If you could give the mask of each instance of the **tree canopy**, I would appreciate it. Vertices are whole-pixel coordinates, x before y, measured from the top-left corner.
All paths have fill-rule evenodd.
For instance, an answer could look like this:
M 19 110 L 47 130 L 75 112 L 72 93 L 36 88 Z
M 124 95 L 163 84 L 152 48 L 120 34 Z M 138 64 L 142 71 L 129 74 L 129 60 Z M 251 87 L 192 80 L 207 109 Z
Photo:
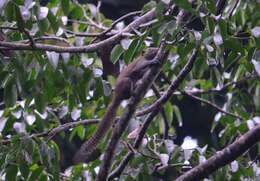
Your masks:
M 102 1 L 98 1 L 94 4 L 68 0 L 52 0 L 43 5 L 42 1 L 24 0 L 0 0 L 0 7 L 0 180 L 111 180 L 119 178 L 123 180 L 224 180 L 255 180 L 260 177 L 259 153 L 260 127 L 260 50 L 260 4 L 258 0 L 190 0 L 172 0 L 150 1 L 140 10 L 133 11 L 113 20 L 107 18 L 101 12 Z M 91 137 L 102 119 L 112 98 L 117 78 L 121 70 L 138 57 L 149 51 L 149 47 L 158 47 L 158 51 L 154 59 L 161 63 L 157 66 L 152 66 L 138 82 L 130 99 L 122 102 L 118 111 L 116 120 L 109 132 L 103 139 L 96 156 L 90 163 L 73 164 L 72 158 L 84 141 Z

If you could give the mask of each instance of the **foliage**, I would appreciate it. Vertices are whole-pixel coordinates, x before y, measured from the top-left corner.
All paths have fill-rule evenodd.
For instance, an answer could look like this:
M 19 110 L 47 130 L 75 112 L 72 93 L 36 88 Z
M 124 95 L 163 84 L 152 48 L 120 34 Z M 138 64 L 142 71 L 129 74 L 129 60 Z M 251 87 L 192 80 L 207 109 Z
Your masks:
M 177 0 L 176 4 L 181 8 L 191 13 L 190 19 L 198 16 L 206 27 L 203 31 L 198 31 L 187 28 L 185 23 L 177 23 L 176 17 L 172 15 L 164 15 L 167 1 L 156 2 L 152 1 L 142 9 L 146 12 L 155 7 L 157 14 L 157 21 L 137 30 L 130 36 L 123 39 L 112 49 L 110 57 L 114 65 L 128 63 L 141 54 L 149 45 L 158 46 L 163 38 L 167 37 L 167 41 L 173 41 L 178 37 L 183 37 L 174 46 L 170 46 L 170 55 L 162 71 L 170 80 L 174 80 L 187 61 L 193 49 L 199 45 L 200 53 L 192 70 L 179 89 L 189 91 L 195 95 L 219 106 L 225 111 L 235 113 L 236 117 L 219 112 L 204 103 L 199 103 L 200 107 L 208 108 L 212 116 L 202 123 L 210 128 L 212 138 L 208 141 L 200 141 L 190 150 L 194 140 L 186 137 L 186 141 L 191 141 L 188 147 L 175 145 L 172 136 L 178 134 L 177 126 L 191 121 L 197 115 L 191 115 L 188 121 L 184 114 L 189 114 L 189 103 L 182 107 L 178 103 L 185 99 L 185 95 L 176 95 L 163 107 L 166 113 L 165 117 L 158 115 L 149 128 L 139 153 L 129 164 L 121 179 L 130 180 L 149 180 L 153 178 L 161 178 L 168 180 L 175 178 L 188 168 L 196 165 L 213 155 L 219 149 L 223 148 L 233 141 L 238 136 L 244 133 L 260 122 L 260 84 L 259 80 L 260 70 L 259 48 L 260 44 L 259 3 L 255 1 L 240 1 L 236 8 L 237 1 L 230 0 L 222 15 L 216 15 L 216 6 L 213 0 L 198 1 L 198 7 L 195 11 L 187 1 Z M 92 135 L 96 126 L 84 126 L 80 125 L 60 133 L 50 140 L 47 135 L 48 131 L 65 123 L 87 119 L 102 118 L 110 101 L 116 78 L 111 76 L 105 79 L 102 75 L 104 68 L 98 51 L 74 53 L 37 50 L 33 51 L 5 49 L 0 46 L 2 54 L 0 56 L 0 99 L 1 103 L 0 116 L 0 176 L 4 180 L 76 180 L 93 178 L 97 173 L 97 169 L 101 162 L 97 160 L 88 165 L 84 164 L 72 166 L 71 161 L 72 154 L 79 148 L 81 142 Z M 29 44 L 38 43 L 63 47 L 88 45 L 96 41 L 95 36 L 80 36 L 75 32 L 83 32 L 93 34 L 102 32 L 114 22 L 105 18 L 96 6 L 91 4 L 79 4 L 75 1 L 65 0 L 53 0 L 44 7 L 37 1 L 24 0 L 1 0 L 0 5 L 0 26 L 8 41 Z M 260 168 L 258 162 L 247 153 L 236 160 L 213 173 L 209 178 L 213 180 L 223 180 L 256 179 L 260 174 Z M 120 143 L 117 152 L 113 169 L 120 163 L 128 151 L 124 144 Z M 144 120 L 145 116 L 133 119 L 128 132 L 123 139 L 130 143 L 133 141 L 126 136 Z M 149 92 L 140 104 L 140 109 L 153 103 L 157 98 Z M 157 78 L 156 85 L 161 93 L 169 87 L 163 78 Z M 165 138 L 165 118 L 170 123 L 169 136 Z M 103 152 L 110 137 L 106 137 L 101 146 Z M 121 27 L 117 26 L 114 34 L 118 33 Z M 121 107 L 118 114 L 123 113 L 124 107 Z M 246 79 L 240 85 L 235 82 Z M 195 94 L 197 90 L 206 93 L 200 94 Z M 258 144 L 255 149 L 259 155 Z M 226 88 L 225 84 L 234 83 Z M 38 137 L 38 133 L 47 133 Z M 25 31 L 30 31 L 30 37 Z M 35 41 L 29 41 L 32 36 Z

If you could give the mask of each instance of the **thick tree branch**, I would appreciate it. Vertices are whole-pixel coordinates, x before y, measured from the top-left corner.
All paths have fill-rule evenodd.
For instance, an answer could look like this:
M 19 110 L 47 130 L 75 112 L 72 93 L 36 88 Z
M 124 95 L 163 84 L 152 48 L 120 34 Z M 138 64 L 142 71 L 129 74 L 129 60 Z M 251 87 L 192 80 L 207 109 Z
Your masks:
M 255 144 L 260 141 L 260 125 L 259 125 L 254 128 L 243 135 L 233 143 L 222 150 L 218 152 L 213 156 L 208 159 L 208 160 L 201 164 L 188 171 L 181 176 L 176 179 L 176 181 L 196 181 L 202 179 L 206 177 L 218 169 L 222 167 L 231 162 L 241 155 L 251 147 Z
M 92 52 L 97 50 L 105 46 L 110 45 L 122 39 L 123 38 L 125 33 L 129 33 L 133 31 L 133 29 L 137 29 L 140 25 L 145 23 L 146 22 L 150 21 L 156 17 L 156 13 L 155 9 L 153 9 L 148 12 L 142 16 L 138 18 L 131 23 L 125 28 L 117 34 L 113 36 L 102 41 L 84 46 L 77 47 L 75 46 L 68 47 L 64 47 L 52 45 L 48 45 L 39 43 L 35 43 L 33 49 L 31 45 L 17 42 L 8 42 L 0 41 L 0 49 L 25 50 L 34 50 L 32 51 L 39 50 L 49 51 L 62 52 L 79 53 L 88 52 Z

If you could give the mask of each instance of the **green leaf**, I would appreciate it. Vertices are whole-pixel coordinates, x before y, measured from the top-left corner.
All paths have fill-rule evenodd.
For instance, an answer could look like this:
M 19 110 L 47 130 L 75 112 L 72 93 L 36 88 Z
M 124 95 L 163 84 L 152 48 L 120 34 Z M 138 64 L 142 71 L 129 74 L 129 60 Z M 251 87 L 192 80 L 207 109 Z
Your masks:
M 12 21 L 15 19 L 15 12 L 14 14 L 15 10 L 15 4 L 11 2 L 10 2 L 6 5 L 5 10 L 5 12 L 7 20 L 11 22 Z
M 17 166 L 13 165 L 11 165 L 7 167 L 6 172 L 5 180 L 10 181 L 15 181 L 16 179 L 17 174 L 18 170 Z
M 55 152 L 56 160 L 60 160 L 61 158 L 59 145 L 58 147 L 57 143 L 52 140 L 49 142 L 49 144 L 54 151 Z
M 215 6 L 216 2 L 212 0 L 206 0 L 205 3 L 206 3 L 206 7 L 208 8 L 211 13 L 216 14 L 216 4 Z
M 17 90 L 14 78 L 13 76 L 10 76 L 5 85 L 4 90 L 4 101 L 6 106 L 9 107 L 13 107 L 11 106 L 15 105 L 17 98 Z
M 175 113 L 178 122 L 180 126 L 183 125 L 182 117 L 181 112 L 178 106 L 174 105 L 173 104 L 174 115 Z
M 17 23 L 18 28 L 22 29 L 25 28 L 25 23 L 23 19 L 19 8 L 17 7 L 16 6 L 13 13 L 15 14 L 15 19 Z
M 48 181 L 49 180 L 47 175 L 46 175 L 42 173 L 40 176 L 39 181 Z
M 198 80 L 198 82 L 200 86 L 203 90 L 208 90 L 212 88 L 213 88 L 213 86 L 212 81 L 203 79 L 204 80 Z
M 214 32 L 215 26 L 216 24 L 213 18 L 212 17 L 208 17 L 207 20 L 207 24 L 210 35 L 211 34 L 215 33 Z
M 150 2 L 144 5 L 143 10 L 145 12 L 147 12 L 153 8 L 156 7 L 156 2 L 154 1 L 150 1 Z
M 25 163 L 20 163 L 19 166 L 19 170 L 24 178 L 27 178 L 29 174 L 30 171 L 28 166 L 27 163 L 23 162 Z
M 241 26 L 244 26 L 246 22 L 245 11 L 239 10 L 241 11 L 237 11 L 237 13 L 235 15 L 236 22 Z
M 244 52 L 243 47 L 240 42 L 236 39 L 232 38 L 229 39 L 224 41 L 224 44 L 225 48 L 233 50 L 233 51 L 242 53 Z
M 45 111 L 45 107 L 47 103 L 46 96 L 45 98 L 44 94 L 40 93 L 39 94 L 38 93 L 36 97 L 35 95 L 35 101 L 36 109 L 41 113 L 43 113 Z
M 256 48 L 260 49 L 260 38 L 259 37 L 255 39 L 256 43 Z
M 85 130 L 84 126 L 80 125 L 82 126 L 79 126 L 76 128 L 77 132 L 77 134 L 80 138 L 82 141 L 85 137 Z
M 227 33 L 228 27 L 227 22 L 222 19 L 219 21 L 219 25 L 221 36 L 222 34 L 223 39 L 226 39 L 228 35 Z
M 96 80 L 95 78 L 95 82 L 94 97 L 93 95 L 94 99 L 95 100 L 101 99 L 99 98 L 102 97 L 104 94 L 103 90 L 103 86 L 102 79 L 101 78 L 97 78 Z
M 35 167 L 37 168 L 32 168 L 32 173 L 29 178 L 28 181 L 33 181 L 37 180 L 37 179 L 41 174 L 43 170 L 43 167 L 37 166 Z
M 111 57 L 111 62 L 114 64 L 118 61 L 121 55 L 123 54 L 124 50 L 120 44 L 116 45 L 112 50 L 111 55 L 110 59 Z
M 186 57 L 187 57 L 188 54 L 195 48 L 195 44 L 194 42 L 190 42 L 190 43 L 185 45 L 185 46 L 181 44 L 179 45 L 178 45 L 177 49 L 178 47 L 177 51 L 180 56 L 182 59 Z
M 52 28 L 54 32 L 57 32 L 59 28 L 60 22 L 59 24 L 59 20 L 58 22 L 56 15 L 55 17 L 52 12 L 49 12 L 47 17 L 51 25 L 51 29 Z
M 166 8 L 166 4 L 162 2 L 159 2 L 156 7 L 156 11 L 157 17 L 161 18 L 162 16 L 163 18 L 163 14 Z
M 68 104 L 69 110 L 71 110 L 75 107 L 76 107 L 77 102 L 77 98 L 76 98 L 75 94 L 71 93 L 69 93 L 68 98 Z
M 188 2 L 188 0 L 175 0 L 175 4 L 181 8 L 190 12 L 192 11 L 192 7 L 191 3 Z
M 248 51 L 247 58 L 248 60 L 252 60 L 256 52 L 256 48 L 255 47 L 251 47 Z
M 139 41 L 138 39 L 134 39 L 128 49 L 124 54 L 124 59 L 125 63 L 128 63 L 132 60 L 137 48 Z
M 124 59 L 125 63 L 129 63 L 137 54 L 139 54 L 142 49 L 144 45 L 144 40 L 145 40 L 147 36 L 147 32 L 146 34 L 144 34 L 141 38 L 133 40 L 130 46 L 129 45 L 129 49 L 125 52 L 124 57 Z
M 88 84 L 84 84 L 82 80 L 81 82 L 78 83 L 80 84 L 77 84 L 76 88 L 79 99 L 81 102 L 82 103 L 84 104 L 86 102 L 87 92 L 86 93 L 87 87 L 86 89 L 87 85 Z
M 49 21 L 45 18 L 45 19 L 38 21 L 37 20 L 38 27 L 39 25 L 39 30 L 42 35 L 46 32 L 48 31 L 50 25 Z
M 168 101 L 165 105 L 165 111 L 167 119 L 168 120 L 172 120 L 173 118 L 173 110 L 174 112 L 172 104 L 169 102 Z
M 84 15 L 84 13 L 81 7 L 79 6 L 75 6 L 70 12 L 68 16 L 69 17 L 71 17 L 73 19 L 81 19 Z
M 70 0 L 62 0 L 61 2 L 61 6 L 64 13 L 64 14 L 68 15 L 70 10 Z

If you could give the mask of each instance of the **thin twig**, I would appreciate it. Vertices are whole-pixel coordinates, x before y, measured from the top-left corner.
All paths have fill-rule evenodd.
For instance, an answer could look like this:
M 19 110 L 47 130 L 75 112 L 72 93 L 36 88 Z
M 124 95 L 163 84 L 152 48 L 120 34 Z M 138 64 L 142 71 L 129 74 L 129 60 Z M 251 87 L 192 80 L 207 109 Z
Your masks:
M 126 142 L 127 141 L 122 141 L 122 142 L 129 151 L 135 153 L 137 152 L 130 143 Z
M 193 99 L 201 102 L 207 104 L 216 109 L 220 112 L 233 117 L 238 119 L 243 120 L 243 118 L 242 117 L 238 115 L 224 110 L 215 104 L 214 104 L 207 100 L 201 98 L 189 93 L 190 92 L 182 91 L 181 92 L 181 93 L 190 97 Z
M 87 119 L 89 120 L 85 120 L 74 122 L 70 122 L 62 125 L 58 127 L 51 130 L 48 135 L 48 139 L 50 139 L 56 135 L 56 134 L 61 132 L 64 131 L 68 130 L 68 129 L 76 127 L 80 125 L 88 125 L 95 124 L 99 123 L 100 119 Z
M 142 13 L 142 11 L 133 11 L 135 12 L 131 12 L 125 15 L 124 15 L 118 19 L 113 22 L 111 26 L 111 27 L 106 30 L 102 32 L 101 32 L 99 36 L 102 36 L 106 34 L 110 31 L 120 22 L 132 16 L 134 16 Z
M 216 93 L 222 92 L 228 89 L 229 87 L 234 86 L 238 86 L 245 83 L 250 80 L 258 79 L 260 77 L 257 75 L 253 75 L 246 77 L 241 79 L 241 80 L 236 81 L 232 81 L 226 84 L 220 88 L 215 88 L 207 90 L 198 89 L 192 90 L 188 89 L 184 90 L 186 92 L 193 95 L 205 94 Z M 142 116 L 151 112 L 154 106 L 155 103 L 156 105 L 156 102 L 143 110 L 137 112 L 136 115 L 137 116 Z M 175 95 L 179 95 L 183 94 L 179 91 L 176 91 L 171 94 Z M 167 91 L 165 92 L 160 92 L 160 95 L 164 95 Z M 167 77 L 166 81 L 169 82 L 169 80 Z
M 15 30 L 18 30 L 18 28 L 16 27 L 2 26 L 0 26 L 0 29 Z
M 138 150 L 136 151 L 144 157 L 154 160 L 159 160 L 159 158 L 157 157 L 152 156 L 144 153 L 141 151 Z
M 17 28 L 26 35 L 30 43 L 30 45 L 33 49 L 35 47 L 35 43 L 33 38 L 28 30 L 24 28 Z
M 82 20 L 78 20 L 68 19 L 68 22 L 76 23 L 80 24 L 84 24 L 95 27 L 96 28 L 101 30 L 105 30 L 108 28 L 106 27 L 105 27 L 96 23 L 92 20 L 89 18 L 86 19 L 90 22 L 87 22 Z
M 184 90 L 187 92 L 194 95 L 201 94 L 215 93 L 222 92 L 228 89 L 229 87 L 234 86 L 235 86 L 235 87 L 243 84 L 250 80 L 259 79 L 259 76 L 257 75 L 253 75 L 245 77 L 240 80 L 236 81 L 232 81 L 227 83 L 220 88 L 216 89 L 217 88 L 207 90 L 203 90 L 199 89 L 195 90 Z M 180 92 L 176 92 L 176 96 L 178 94 L 180 94 Z
M 28 31 L 29 30 L 26 30 L 27 34 L 28 40 L 21 40 L 16 42 L 23 43 L 28 43 L 28 41 L 31 42 L 37 42 L 47 40 L 53 40 L 57 41 L 55 40 L 61 41 L 67 44 L 69 44 L 68 40 L 65 39 L 65 38 L 54 36 L 53 35 L 47 36 L 37 37 L 33 38 Z M 0 26 L 0 29 L 7 29 L 15 31 L 20 30 L 18 29 L 20 28 L 16 27 Z
M 39 137 L 47 137 L 48 139 L 48 140 L 55 136 L 57 134 L 63 131 L 65 131 L 71 128 L 78 127 L 76 126 L 83 125 L 87 125 L 96 124 L 101 120 L 99 119 L 87 119 L 89 120 L 84 120 L 75 122 L 71 122 L 63 124 L 57 127 L 50 130 L 39 133 L 32 134 L 26 137 L 32 138 Z M 2 140 L 0 141 L 2 144 L 6 144 L 11 142 L 11 139 L 5 139 L 7 140 Z
M 75 32 L 68 30 L 66 30 L 66 32 L 72 34 L 76 36 L 87 37 L 103 37 L 105 35 L 111 36 L 116 34 L 120 32 L 118 31 L 116 31 L 112 32 L 113 28 L 120 22 L 132 16 L 137 15 L 142 13 L 142 11 L 133 11 L 135 12 L 131 12 L 121 17 L 113 22 L 110 28 L 105 29 L 103 32 L 97 33 L 85 33 Z M 134 36 L 131 34 L 126 34 L 126 33 L 122 36 Z

